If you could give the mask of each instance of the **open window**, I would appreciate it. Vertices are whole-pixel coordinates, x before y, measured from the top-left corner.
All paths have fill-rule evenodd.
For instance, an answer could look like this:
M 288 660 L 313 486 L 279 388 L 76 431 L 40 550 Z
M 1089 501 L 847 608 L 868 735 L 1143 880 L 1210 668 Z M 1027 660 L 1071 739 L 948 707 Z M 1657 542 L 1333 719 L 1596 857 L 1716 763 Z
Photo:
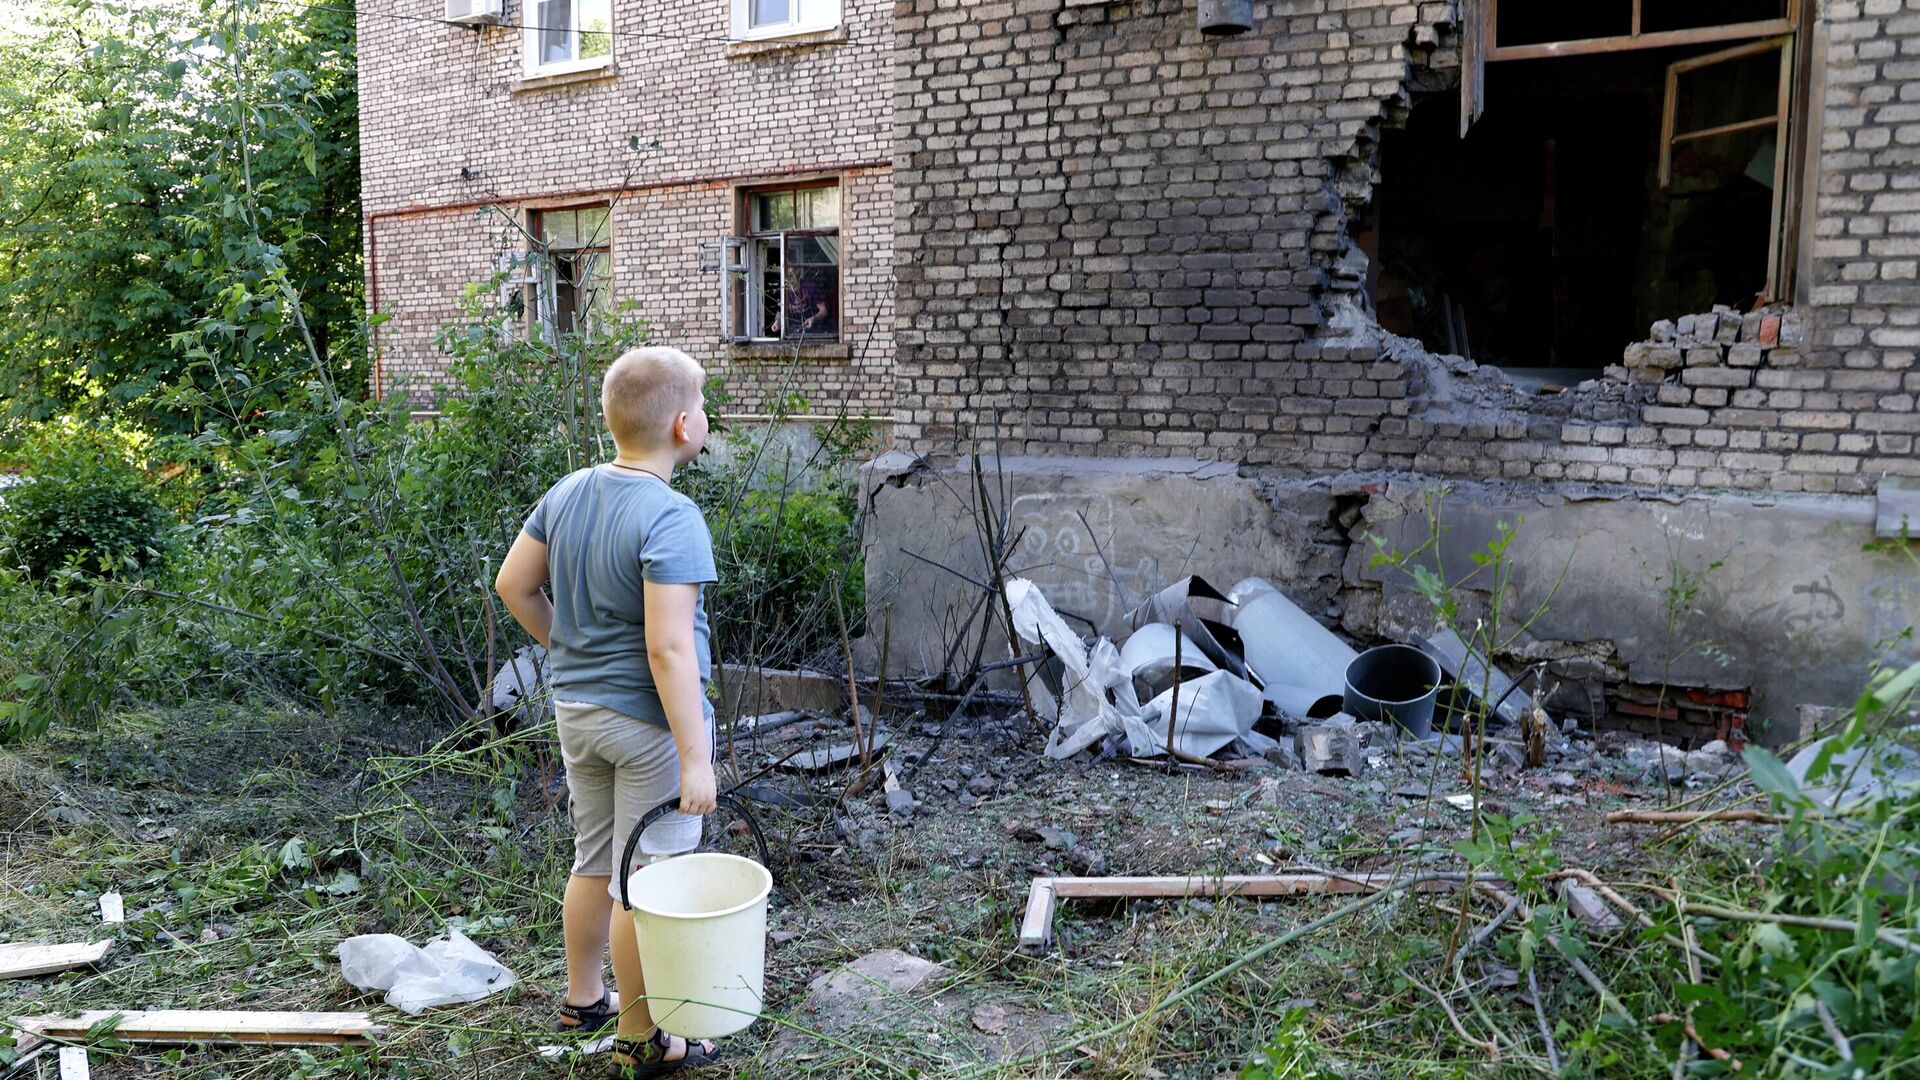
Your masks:
M 1766 298 L 1777 298 L 1781 291 L 1785 183 L 1792 81 L 1792 36 L 1780 36 L 1673 62 L 1666 73 L 1658 179 L 1662 190 L 1674 187 L 1674 157 L 1693 158 L 1691 171 L 1723 173 L 1733 169 L 1770 189 Z
M 1800 45 L 1805 0 L 1633 0 L 1593 4 L 1551 4 L 1464 0 L 1461 93 L 1418 99 L 1405 127 L 1383 132 L 1374 198 L 1354 223 L 1354 241 L 1369 257 L 1368 294 L 1384 329 L 1419 339 L 1430 349 L 1498 365 L 1524 383 L 1537 368 L 1540 381 L 1563 385 L 1597 375 L 1656 321 L 1725 304 L 1743 312 L 1790 296 L 1805 80 Z
M 717 244 L 718 259 L 713 267 L 721 272 L 722 338 L 737 342 L 827 344 L 839 341 L 841 309 L 840 187 L 834 181 L 777 189 L 749 189 L 742 193 L 741 218 L 746 227 L 741 235 L 724 238 Z
M 528 305 L 535 334 L 551 342 L 563 334 L 588 332 L 605 325 L 612 308 L 611 267 L 611 215 L 606 205 L 588 207 L 538 210 L 531 214 L 530 231 L 537 242 L 529 260 Z

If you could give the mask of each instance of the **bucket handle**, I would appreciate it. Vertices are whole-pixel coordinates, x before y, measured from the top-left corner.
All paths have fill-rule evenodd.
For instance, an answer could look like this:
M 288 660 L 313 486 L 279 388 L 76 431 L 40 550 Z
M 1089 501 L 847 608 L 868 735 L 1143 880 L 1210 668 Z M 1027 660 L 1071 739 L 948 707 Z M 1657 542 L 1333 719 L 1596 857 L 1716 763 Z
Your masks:
M 678 809 L 679 800 L 677 796 L 659 804 L 644 814 L 630 833 L 621 857 L 618 876 L 621 906 L 630 911 L 628 880 L 632 872 L 632 861 L 642 834 L 649 826 Z M 748 810 L 744 799 L 724 793 L 716 796 L 716 809 L 725 807 L 746 823 L 752 835 L 758 854 L 758 862 L 765 868 L 770 862 L 769 850 L 762 830 Z

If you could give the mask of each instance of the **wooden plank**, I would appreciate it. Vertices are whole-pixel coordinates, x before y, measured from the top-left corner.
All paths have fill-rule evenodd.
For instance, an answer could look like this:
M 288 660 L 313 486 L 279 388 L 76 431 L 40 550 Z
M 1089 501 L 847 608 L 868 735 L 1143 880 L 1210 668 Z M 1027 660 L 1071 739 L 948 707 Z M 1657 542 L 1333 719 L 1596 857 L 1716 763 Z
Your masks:
M 1743 23 L 1632 35 L 1620 35 L 1568 41 L 1509 46 L 1496 46 L 1488 50 L 1486 58 L 1489 62 L 1526 60 L 1613 53 L 1691 45 L 1779 35 L 1793 32 L 1795 25 L 1792 19 L 1783 18 Z
M 1792 38 L 1788 35 L 1782 35 L 1676 61 L 1668 67 L 1676 73 L 1683 74 L 1699 69 L 1783 48 Z
M 1657 172 L 1657 184 L 1663 190 L 1670 186 L 1673 136 L 1677 120 L 1678 72 L 1669 64 L 1665 74 L 1663 103 L 1661 117 L 1661 136 Z
M 1055 904 L 1056 895 L 1052 887 L 1053 878 L 1035 878 L 1030 886 L 1029 898 L 1019 935 L 1019 945 L 1024 948 L 1043 948 L 1051 937 L 1051 919 Z
M 1278 875 L 1177 876 L 1083 878 L 1059 877 L 1051 879 L 1055 896 L 1074 898 L 1229 896 L 1277 896 L 1358 893 L 1369 892 L 1397 880 L 1394 874 L 1356 874 L 1349 878 L 1315 874 L 1282 874 Z M 1453 890 L 1453 883 L 1435 880 L 1426 891 Z
M 1485 59 L 1490 38 L 1488 33 L 1489 9 L 1494 6 L 1494 0 L 1462 0 L 1462 57 L 1460 81 L 1460 137 L 1464 138 L 1485 110 Z
M 58 972 L 97 963 L 107 955 L 114 944 L 111 940 L 90 943 L 46 944 L 22 943 L 0 944 L 0 979 L 30 977 Z
M 90 1064 L 87 1050 L 83 1047 L 75 1046 L 62 1046 L 59 1051 L 58 1062 L 59 1080 L 90 1080 Z
M 1783 239 L 1783 223 L 1788 201 L 1785 188 L 1787 180 L 1786 166 L 1791 145 L 1789 119 L 1793 92 L 1794 52 L 1790 39 L 1781 49 L 1776 116 L 1777 120 L 1772 181 L 1767 281 L 1762 300 L 1779 300 L 1784 296 Z
M 1713 137 L 1766 127 L 1778 127 L 1779 115 L 1768 116 L 1720 125 L 1710 128 L 1677 133 L 1673 136 L 1671 141 L 1676 143 Z
M 1384 873 L 1342 877 L 1317 874 L 1196 876 L 1143 876 L 1091 878 L 1059 877 L 1033 879 L 1018 941 L 1021 948 L 1040 949 L 1050 943 L 1052 914 L 1059 898 L 1179 898 L 1197 896 L 1291 896 L 1372 892 L 1397 880 L 1399 875 Z M 1424 881 L 1414 888 L 1423 893 L 1456 890 L 1457 883 L 1443 880 Z
M 111 1037 L 131 1042 L 176 1043 L 226 1043 L 286 1045 L 330 1045 L 365 1044 L 386 1032 L 364 1012 L 237 1011 L 206 1010 L 156 1010 L 151 1012 L 95 1010 L 72 1017 L 42 1016 L 13 1018 L 12 1024 L 46 1038 L 72 1040 L 86 1039 L 90 1029 L 108 1019 L 121 1017 Z

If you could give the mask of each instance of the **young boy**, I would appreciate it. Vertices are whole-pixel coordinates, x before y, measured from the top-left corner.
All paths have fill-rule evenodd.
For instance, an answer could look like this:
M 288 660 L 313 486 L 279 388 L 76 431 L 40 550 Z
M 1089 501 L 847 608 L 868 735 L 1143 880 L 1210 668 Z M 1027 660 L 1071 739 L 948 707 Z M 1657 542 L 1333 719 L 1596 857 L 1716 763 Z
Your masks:
M 617 1020 L 612 1077 L 649 1077 L 712 1060 L 716 1047 L 657 1031 L 647 1006 L 634 924 L 616 905 L 615 858 L 641 814 L 678 794 L 680 813 L 669 815 L 643 833 L 640 850 L 651 856 L 690 849 L 699 843 L 700 819 L 716 802 L 711 715 L 703 693 L 711 665 L 702 584 L 717 580 L 710 535 L 697 506 L 669 486 L 675 467 L 693 461 L 707 439 L 702 368 L 678 349 L 653 347 L 630 350 L 612 364 L 604 377 L 601 408 L 618 452 L 614 461 L 574 472 L 553 485 L 532 512 L 500 568 L 495 588 L 516 620 L 550 651 L 552 689 L 575 829 L 575 856 L 562 910 L 568 984 L 558 1029 L 590 1031 Z M 601 968 L 610 943 L 618 998 L 605 987 Z

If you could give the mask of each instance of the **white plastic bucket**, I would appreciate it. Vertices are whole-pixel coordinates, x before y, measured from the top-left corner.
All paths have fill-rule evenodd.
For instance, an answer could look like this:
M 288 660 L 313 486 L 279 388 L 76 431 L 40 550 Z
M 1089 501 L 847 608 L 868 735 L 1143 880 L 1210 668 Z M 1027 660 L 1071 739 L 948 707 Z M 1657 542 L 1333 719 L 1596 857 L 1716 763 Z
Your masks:
M 634 872 L 628 880 L 628 900 L 636 927 L 649 1010 L 656 1024 L 670 1033 L 691 1039 L 719 1038 L 744 1030 L 759 1016 L 762 1007 L 768 900 L 772 884 L 770 871 L 751 859 L 719 852 L 696 852 L 655 862 Z

